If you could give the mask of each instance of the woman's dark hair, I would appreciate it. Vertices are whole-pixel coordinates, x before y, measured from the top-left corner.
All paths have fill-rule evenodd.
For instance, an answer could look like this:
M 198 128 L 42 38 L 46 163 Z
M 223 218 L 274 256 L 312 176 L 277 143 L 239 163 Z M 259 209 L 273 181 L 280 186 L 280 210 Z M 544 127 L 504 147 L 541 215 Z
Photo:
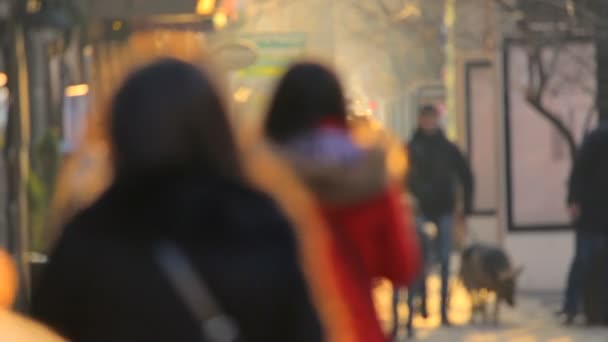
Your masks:
M 129 175 L 137 177 L 157 173 L 206 172 L 229 177 L 237 177 L 241 174 L 236 144 L 231 129 L 229 120 L 223 107 L 222 102 L 207 73 L 202 69 L 191 64 L 173 59 L 163 59 L 148 65 L 129 76 L 115 96 L 111 109 L 111 135 L 115 173 L 118 178 Z
M 347 110 L 341 85 L 335 74 L 327 68 L 319 64 L 311 63 L 299 63 L 292 66 L 280 81 L 274 95 L 265 123 L 265 134 L 271 139 L 277 142 L 283 142 L 298 134 L 313 129 L 323 121 L 330 119 L 346 124 Z

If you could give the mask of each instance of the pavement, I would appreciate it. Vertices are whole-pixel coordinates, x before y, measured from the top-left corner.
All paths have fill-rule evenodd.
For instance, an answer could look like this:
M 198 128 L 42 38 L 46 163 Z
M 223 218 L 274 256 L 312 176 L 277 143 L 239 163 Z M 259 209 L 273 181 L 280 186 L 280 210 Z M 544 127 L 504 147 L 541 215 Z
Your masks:
M 430 317 L 425 320 L 421 317 L 415 317 L 416 341 L 441 342 L 445 341 L 464 342 L 608 342 L 608 329 L 589 327 L 582 324 L 564 328 L 552 313 L 558 308 L 559 298 L 545 296 L 538 294 L 520 294 L 517 299 L 517 308 L 509 308 L 505 305 L 501 306 L 501 321 L 499 325 L 477 323 L 470 325 L 470 302 L 466 291 L 455 280 L 452 285 L 452 296 L 449 317 L 454 326 L 449 328 L 440 327 L 439 304 L 439 293 L 440 283 L 438 277 L 431 277 L 428 284 Z M 385 329 L 389 331 L 392 326 L 392 289 L 389 283 L 383 283 L 376 289 L 375 296 L 379 315 Z M 407 308 L 404 292 L 402 302 L 399 307 L 401 331 L 397 341 L 407 341 L 405 334 L 405 322 L 407 318 Z

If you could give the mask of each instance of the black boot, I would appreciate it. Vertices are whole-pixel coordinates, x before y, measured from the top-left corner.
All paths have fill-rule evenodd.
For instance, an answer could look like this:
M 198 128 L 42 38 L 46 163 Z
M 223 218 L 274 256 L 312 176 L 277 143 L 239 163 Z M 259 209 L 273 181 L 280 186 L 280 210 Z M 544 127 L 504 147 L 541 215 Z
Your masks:
M 429 318 L 429 314 L 428 310 L 426 297 L 423 297 L 421 303 L 420 313 L 421 315 L 424 319 L 428 319 Z
M 415 332 L 413 328 L 412 327 L 408 327 L 407 334 L 407 338 L 409 339 L 413 339 L 417 336 L 415 336 Z
M 452 324 L 449 320 L 447 316 L 447 314 L 442 314 L 441 323 L 442 326 L 447 327 L 451 327 L 452 325 Z
M 407 329 L 407 337 L 408 339 L 412 339 L 415 338 L 415 334 L 413 326 L 413 312 L 409 318 L 408 316 Z

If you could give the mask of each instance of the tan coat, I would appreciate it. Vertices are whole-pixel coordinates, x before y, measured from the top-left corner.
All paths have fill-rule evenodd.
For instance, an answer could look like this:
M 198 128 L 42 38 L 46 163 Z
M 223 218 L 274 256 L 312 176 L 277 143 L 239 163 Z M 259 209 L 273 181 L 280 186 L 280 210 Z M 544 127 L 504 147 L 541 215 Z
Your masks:
M 7 309 L 12 306 L 16 295 L 17 287 L 17 272 L 14 264 L 9 254 L 0 249 L 0 341 L 5 342 L 60 342 L 66 340 L 53 333 L 47 328 L 40 324 L 14 313 L 11 312 Z
M 67 342 L 67 340 L 52 332 L 44 326 L 10 311 L 0 309 L 0 341 L 5 342 Z

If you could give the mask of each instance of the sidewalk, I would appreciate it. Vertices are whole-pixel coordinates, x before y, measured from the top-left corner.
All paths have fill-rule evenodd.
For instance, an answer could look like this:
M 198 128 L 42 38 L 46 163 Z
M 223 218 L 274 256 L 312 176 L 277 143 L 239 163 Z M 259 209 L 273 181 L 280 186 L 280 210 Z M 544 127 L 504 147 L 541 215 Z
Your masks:
M 582 325 L 573 327 L 562 327 L 552 313 L 555 308 L 547 305 L 545 299 L 534 296 L 519 296 L 516 309 L 509 308 L 505 305 L 501 306 L 501 324 L 497 327 L 482 324 L 472 325 L 468 324 L 470 317 L 470 305 L 468 297 L 464 289 L 456 284 L 453 288 L 450 317 L 455 326 L 450 328 L 440 328 L 439 305 L 439 280 L 435 277 L 429 280 L 429 308 L 431 316 L 427 321 L 419 317 L 414 318 L 417 340 L 433 342 L 457 342 L 461 341 L 466 342 L 608 342 L 608 329 L 596 328 L 589 328 Z M 376 298 L 380 317 L 386 329 L 390 330 L 392 322 L 391 313 L 392 292 L 389 284 L 384 284 L 376 291 Z M 405 320 L 407 316 L 407 308 L 404 294 L 399 308 L 401 316 L 401 323 L 402 329 L 399 341 L 405 341 Z

